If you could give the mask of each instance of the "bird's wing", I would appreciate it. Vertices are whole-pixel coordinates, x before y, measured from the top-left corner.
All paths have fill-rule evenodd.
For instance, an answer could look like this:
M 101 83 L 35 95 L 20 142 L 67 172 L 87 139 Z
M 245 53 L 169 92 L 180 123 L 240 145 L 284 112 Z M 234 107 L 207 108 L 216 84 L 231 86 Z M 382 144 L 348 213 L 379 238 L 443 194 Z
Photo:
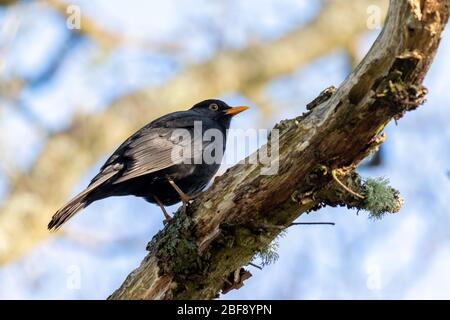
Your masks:
M 165 169 L 177 164 L 184 163 L 195 156 L 199 148 L 192 148 L 192 144 L 194 143 L 192 131 L 185 128 L 179 128 L 179 130 L 172 128 L 160 128 L 147 128 L 125 145 L 119 161 L 124 161 L 124 169 L 120 177 L 112 183 L 115 184 L 144 175 L 161 170 Z M 185 148 L 189 148 L 190 152 Z

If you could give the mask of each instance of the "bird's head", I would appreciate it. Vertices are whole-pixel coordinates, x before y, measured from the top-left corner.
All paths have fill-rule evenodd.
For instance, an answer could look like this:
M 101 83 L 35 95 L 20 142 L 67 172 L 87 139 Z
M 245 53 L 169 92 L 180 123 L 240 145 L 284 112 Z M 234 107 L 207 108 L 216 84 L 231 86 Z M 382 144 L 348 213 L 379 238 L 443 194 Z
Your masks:
M 231 107 L 226 103 L 220 100 L 214 99 L 209 99 L 198 103 L 193 106 L 190 110 L 195 110 L 210 118 L 223 122 L 229 123 L 232 117 L 238 114 L 243 111 L 247 110 L 250 107 L 244 106 L 239 106 Z

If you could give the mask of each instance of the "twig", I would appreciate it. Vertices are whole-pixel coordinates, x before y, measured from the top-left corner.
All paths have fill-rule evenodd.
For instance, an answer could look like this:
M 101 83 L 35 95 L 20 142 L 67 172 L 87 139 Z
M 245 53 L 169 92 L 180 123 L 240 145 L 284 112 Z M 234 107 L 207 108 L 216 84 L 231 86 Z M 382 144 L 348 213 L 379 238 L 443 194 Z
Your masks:
M 336 173 L 337 169 L 334 169 L 331 171 L 333 179 L 344 189 L 348 192 L 361 199 L 365 199 L 365 197 L 356 192 L 352 190 L 346 186 L 337 178 Z
M 254 267 L 260 270 L 264 269 L 260 266 L 250 262 L 249 265 Z
M 297 222 L 295 223 L 291 223 L 289 226 L 289 227 L 297 225 L 333 225 L 334 227 L 335 223 L 333 222 Z

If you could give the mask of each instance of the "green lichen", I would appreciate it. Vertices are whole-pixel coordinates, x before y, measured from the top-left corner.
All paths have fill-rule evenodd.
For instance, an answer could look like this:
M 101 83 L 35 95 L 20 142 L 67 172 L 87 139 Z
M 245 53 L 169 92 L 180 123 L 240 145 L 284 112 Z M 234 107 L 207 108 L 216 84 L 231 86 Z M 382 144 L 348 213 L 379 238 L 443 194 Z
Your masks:
M 262 266 L 266 266 L 274 263 L 278 260 L 279 256 L 277 252 L 278 248 L 279 248 L 279 244 L 277 240 L 275 240 L 272 242 L 266 247 L 258 252 L 257 253 L 255 257 L 256 258 L 260 260 Z
M 152 248 L 154 249 L 159 262 L 160 270 L 165 273 L 175 274 L 181 276 L 189 273 L 193 269 L 197 269 L 201 267 L 201 261 L 199 258 L 197 245 L 193 236 L 192 221 L 188 215 L 184 214 L 177 214 L 166 228 L 158 233 L 149 244 L 147 248 Z
M 278 250 L 279 246 L 279 239 L 285 235 L 285 231 L 283 230 L 277 237 L 266 246 L 262 249 L 258 250 L 256 254 L 253 259 L 253 260 L 258 259 L 260 260 L 262 266 L 266 266 L 275 263 L 279 258 Z
M 392 212 L 390 213 L 398 212 L 400 208 L 401 202 L 398 191 L 393 188 L 389 186 L 389 180 L 386 178 L 380 177 L 382 178 L 367 178 L 364 183 L 365 209 L 370 212 L 370 217 L 376 219 L 381 219 L 385 213 Z

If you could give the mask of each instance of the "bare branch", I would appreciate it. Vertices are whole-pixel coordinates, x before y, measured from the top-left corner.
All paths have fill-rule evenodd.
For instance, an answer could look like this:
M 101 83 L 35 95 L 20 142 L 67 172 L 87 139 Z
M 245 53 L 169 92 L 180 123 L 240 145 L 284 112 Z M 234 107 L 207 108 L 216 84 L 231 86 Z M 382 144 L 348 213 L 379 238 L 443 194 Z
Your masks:
M 145 39 L 141 39 L 121 34 L 118 32 L 108 30 L 100 25 L 94 20 L 90 18 L 85 14 L 80 15 L 80 29 L 71 30 L 79 35 L 84 35 L 90 37 L 95 40 L 97 44 L 104 49 L 110 50 L 115 47 L 124 45 L 150 49 L 161 52 L 172 53 L 180 50 L 176 45 L 169 43 L 157 43 L 151 42 Z M 65 17 L 70 15 L 69 14 L 66 9 L 71 5 L 59 0 L 41 0 L 41 3 L 53 9 Z

